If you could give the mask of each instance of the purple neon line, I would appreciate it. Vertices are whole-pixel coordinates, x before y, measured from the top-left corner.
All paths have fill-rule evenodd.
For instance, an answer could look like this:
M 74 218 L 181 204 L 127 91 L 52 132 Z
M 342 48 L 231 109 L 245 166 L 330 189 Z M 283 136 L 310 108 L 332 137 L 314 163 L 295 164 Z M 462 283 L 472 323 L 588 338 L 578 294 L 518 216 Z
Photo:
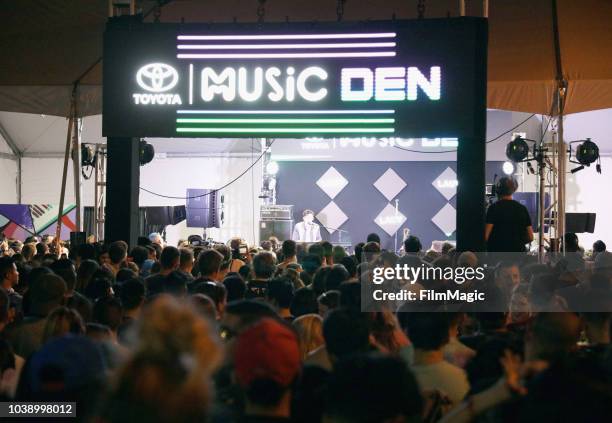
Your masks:
M 352 110 L 348 109 L 338 110 L 184 110 L 177 110 L 177 114 L 392 114 L 396 111 L 391 109 L 382 110 L 378 109 L 368 110 Z
M 395 57 L 397 53 L 389 51 L 390 52 L 359 52 L 343 53 L 339 52 L 331 53 L 322 53 L 318 52 L 314 53 L 254 53 L 218 54 L 177 54 L 177 59 L 248 59 L 271 58 L 327 58 L 376 57 Z
M 309 44 L 209 44 L 203 45 L 195 44 L 191 45 L 187 44 L 181 44 L 177 45 L 177 49 L 182 50 L 243 50 L 241 49 L 248 50 L 269 49 L 273 50 L 278 49 L 292 50 L 290 49 L 311 49 L 320 48 L 324 49 L 363 48 L 391 48 L 396 47 L 396 42 L 388 42 L 386 43 L 323 43 Z
M 358 34 L 352 33 L 354 34 L 286 34 L 250 35 L 178 35 L 177 40 L 280 40 L 303 39 L 343 39 L 376 38 L 392 38 L 396 37 L 396 33 L 364 33 Z

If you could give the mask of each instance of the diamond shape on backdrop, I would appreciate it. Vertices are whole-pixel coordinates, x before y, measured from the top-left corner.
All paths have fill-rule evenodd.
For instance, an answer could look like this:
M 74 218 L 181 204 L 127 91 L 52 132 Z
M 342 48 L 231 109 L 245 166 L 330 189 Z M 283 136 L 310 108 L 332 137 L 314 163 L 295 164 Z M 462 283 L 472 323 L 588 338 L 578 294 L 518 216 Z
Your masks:
M 332 166 L 317 180 L 316 184 L 332 199 L 333 199 L 345 188 L 349 181 Z
M 431 220 L 438 228 L 444 232 L 447 237 L 450 237 L 456 229 L 456 212 L 455 208 L 451 205 L 447 203 Z
M 383 194 L 388 201 L 390 201 L 402 191 L 407 185 L 406 183 L 393 169 L 389 168 L 375 181 L 373 185 Z
M 332 234 L 343 224 L 348 220 L 348 216 L 344 213 L 334 201 L 330 201 L 316 216 L 317 219 L 330 234 Z
M 452 168 L 448 167 L 431 183 L 444 197 L 448 201 L 456 195 L 458 182 L 456 173 Z
M 390 236 L 394 235 L 404 223 L 407 219 L 405 215 L 398 211 L 396 211 L 395 207 L 388 203 L 373 221 L 386 232 Z

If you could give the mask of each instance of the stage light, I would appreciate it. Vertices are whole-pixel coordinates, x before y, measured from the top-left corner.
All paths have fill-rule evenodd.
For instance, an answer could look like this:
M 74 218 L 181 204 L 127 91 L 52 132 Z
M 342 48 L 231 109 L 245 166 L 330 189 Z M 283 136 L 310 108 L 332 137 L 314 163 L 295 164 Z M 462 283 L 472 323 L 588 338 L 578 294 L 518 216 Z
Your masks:
M 584 142 L 577 147 L 576 154 L 576 159 L 581 165 L 588 166 L 596 161 L 599 157 L 599 149 L 597 145 L 588 138 Z
M 517 137 L 508 144 L 506 148 L 506 154 L 507 158 L 513 162 L 520 162 L 524 160 L 528 156 L 529 152 L 529 147 L 525 139 Z
M 279 169 L 279 167 L 278 162 L 274 161 L 270 161 L 266 166 L 266 173 L 270 175 L 276 175 Z
M 81 144 L 81 166 L 84 167 L 90 166 L 94 166 L 96 158 L 95 155 L 95 149 L 93 144 Z
M 141 166 L 145 165 L 152 161 L 155 155 L 154 147 L 150 144 L 141 138 L 139 148 L 139 161 Z
M 503 163 L 502 169 L 505 175 L 510 175 L 514 174 L 515 170 L 515 167 L 513 163 L 509 161 L 507 161 Z

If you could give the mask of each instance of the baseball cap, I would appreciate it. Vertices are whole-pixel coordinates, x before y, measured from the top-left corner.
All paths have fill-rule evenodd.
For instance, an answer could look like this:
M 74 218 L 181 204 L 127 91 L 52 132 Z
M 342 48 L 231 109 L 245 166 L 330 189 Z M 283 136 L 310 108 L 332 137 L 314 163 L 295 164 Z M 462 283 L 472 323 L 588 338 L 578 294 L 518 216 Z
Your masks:
M 238 337 L 235 352 L 235 372 L 238 383 L 245 388 L 258 379 L 271 379 L 283 387 L 287 387 L 294 381 L 300 370 L 301 363 L 297 337 L 288 327 L 270 318 L 264 318 L 242 332 Z

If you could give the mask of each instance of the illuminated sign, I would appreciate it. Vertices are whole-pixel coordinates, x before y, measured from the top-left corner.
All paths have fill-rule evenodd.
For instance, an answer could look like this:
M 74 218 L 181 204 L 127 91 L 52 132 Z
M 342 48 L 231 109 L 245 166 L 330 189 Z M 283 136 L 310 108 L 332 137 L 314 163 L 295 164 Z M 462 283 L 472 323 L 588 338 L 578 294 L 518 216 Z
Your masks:
M 424 138 L 439 141 L 472 135 L 474 122 L 468 111 L 473 108 L 475 78 L 472 58 L 484 44 L 477 38 L 477 20 L 455 19 L 330 24 L 197 25 L 180 24 L 147 24 L 111 18 L 105 32 L 103 135 L 108 136 L 190 137 L 287 137 L 296 138 L 319 137 L 387 137 L 401 139 Z
M 343 148 L 352 148 L 393 147 L 406 148 L 419 147 L 419 150 L 426 151 L 426 150 L 444 148 L 458 148 L 458 139 L 453 137 L 432 139 L 424 138 L 419 139 L 409 138 L 405 139 L 392 137 L 372 138 L 363 137 L 359 138 L 350 138 L 346 137 L 338 138 L 314 138 L 308 137 L 302 144 L 302 148 L 306 150 L 330 149 Z

